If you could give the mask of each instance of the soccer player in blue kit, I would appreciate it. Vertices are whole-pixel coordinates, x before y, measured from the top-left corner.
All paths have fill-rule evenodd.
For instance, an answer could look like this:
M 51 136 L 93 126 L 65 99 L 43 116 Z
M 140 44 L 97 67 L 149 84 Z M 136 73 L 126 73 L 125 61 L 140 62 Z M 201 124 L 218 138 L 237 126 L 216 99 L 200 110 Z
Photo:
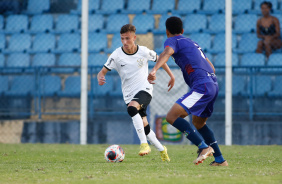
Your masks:
M 203 52 L 198 44 L 190 39 L 183 36 L 183 24 L 181 19 L 177 17 L 171 17 L 166 20 L 166 29 L 167 39 L 164 44 L 164 50 L 160 55 L 156 64 L 148 76 L 148 81 L 153 84 L 156 79 L 156 72 L 163 64 L 167 62 L 170 56 L 172 56 L 176 63 L 181 69 L 185 81 L 191 90 L 176 101 L 176 102 L 169 111 L 166 117 L 167 122 L 182 132 L 186 134 L 188 139 L 199 148 L 197 159 L 192 162 L 197 165 L 202 162 L 208 157 L 213 155 L 215 159 L 210 165 L 215 166 L 228 166 L 227 162 L 222 155 L 212 130 L 207 126 L 206 122 L 213 112 L 213 106 L 218 94 L 218 85 L 215 73 L 215 68 Z M 188 114 L 192 114 L 192 122 L 197 130 L 194 130 L 188 122 L 184 119 Z M 198 131 L 202 136 L 204 140 L 195 132 Z

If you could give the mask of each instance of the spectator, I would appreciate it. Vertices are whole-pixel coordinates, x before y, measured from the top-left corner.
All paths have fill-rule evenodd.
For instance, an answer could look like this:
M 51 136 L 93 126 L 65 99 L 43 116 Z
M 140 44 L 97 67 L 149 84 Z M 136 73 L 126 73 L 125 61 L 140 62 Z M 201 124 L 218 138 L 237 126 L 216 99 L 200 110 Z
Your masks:
M 258 53 L 262 53 L 264 49 L 267 57 L 269 57 L 269 55 L 271 55 L 273 49 L 277 49 L 281 48 L 282 44 L 282 41 L 280 35 L 280 28 L 279 21 L 276 17 L 269 15 L 272 10 L 272 4 L 271 2 L 263 1 L 260 6 L 261 7 L 262 17 L 258 19 L 256 27 L 257 33 L 257 37 L 261 39 L 258 43 L 256 51 Z

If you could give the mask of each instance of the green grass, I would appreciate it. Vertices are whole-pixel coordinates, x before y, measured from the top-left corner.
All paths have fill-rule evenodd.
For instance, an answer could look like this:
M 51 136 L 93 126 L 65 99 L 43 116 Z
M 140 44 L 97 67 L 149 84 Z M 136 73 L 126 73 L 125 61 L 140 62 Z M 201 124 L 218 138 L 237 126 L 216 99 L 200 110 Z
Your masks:
M 185 145 L 169 145 L 167 146 L 171 161 L 170 163 L 162 162 L 157 150 L 153 148 L 151 154 L 143 157 L 138 156 L 138 145 L 121 145 L 124 149 L 126 154 L 124 162 L 120 163 L 107 163 L 104 158 L 104 151 L 108 145 L 88 145 L 84 146 L 78 145 L 70 145 L 62 144 L 58 145 L 38 144 L 0 144 L 0 183 L 66 183 L 128 183 L 132 184 L 139 183 L 167 183 L 171 184 L 178 183 L 265 183 L 282 183 L 282 146 L 221 146 L 222 152 L 229 163 L 229 167 L 212 167 L 208 165 L 214 158 L 208 158 L 204 163 L 197 166 L 191 163 L 196 157 L 196 147 Z

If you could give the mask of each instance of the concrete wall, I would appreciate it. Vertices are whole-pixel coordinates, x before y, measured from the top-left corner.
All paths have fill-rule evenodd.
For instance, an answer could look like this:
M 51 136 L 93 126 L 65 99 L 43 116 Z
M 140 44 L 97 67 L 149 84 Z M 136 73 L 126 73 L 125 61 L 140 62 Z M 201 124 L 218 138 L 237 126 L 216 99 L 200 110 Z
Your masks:
M 79 144 L 80 140 L 80 128 L 79 121 L 70 121 L 64 122 L 60 121 L 30 122 L 20 120 L 16 121 L 4 121 L 0 122 L 0 143 L 62 143 Z M 106 117 L 97 118 L 89 121 L 88 126 L 88 144 L 139 144 L 137 136 L 131 120 L 128 116 L 124 115 L 125 116 L 110 117 L 104 118 Z M 244 145 L 269 145 L 273 144 L 282 145 L 282 122 L 255 121 L 251 122 L 247 121 L 234 122 L 233 129 L 233 144 Z M 208 126 L 213 129 L 214 133 L 219 144 L 224 144 L 225 140 L 225 133 L 224 122 L 216 121 L 209 121 Z M 188 141 L 183 141 L 177 144 L 186 143 Z

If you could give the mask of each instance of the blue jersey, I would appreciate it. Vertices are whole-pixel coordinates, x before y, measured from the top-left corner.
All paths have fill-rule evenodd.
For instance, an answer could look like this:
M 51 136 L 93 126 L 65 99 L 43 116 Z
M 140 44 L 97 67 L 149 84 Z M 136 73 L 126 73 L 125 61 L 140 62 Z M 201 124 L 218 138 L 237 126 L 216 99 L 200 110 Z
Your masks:
M 174 54 L 172 56 L 176 63 L 181 69 L 183 74 L 184 79 L 187 85 L 191 88 L 196 85 L 199 84 L 203 84 L 209 82 L 216 82 L 216 77 L 214 73 L 212 68 L 206 59 L 205 55 L 197 43 L 196 43 L 190 39 L 180 35 L 172 37 L 171 37 L 166 40 L 164 44 L 164 47 L 170 46 L 174 50 Z

